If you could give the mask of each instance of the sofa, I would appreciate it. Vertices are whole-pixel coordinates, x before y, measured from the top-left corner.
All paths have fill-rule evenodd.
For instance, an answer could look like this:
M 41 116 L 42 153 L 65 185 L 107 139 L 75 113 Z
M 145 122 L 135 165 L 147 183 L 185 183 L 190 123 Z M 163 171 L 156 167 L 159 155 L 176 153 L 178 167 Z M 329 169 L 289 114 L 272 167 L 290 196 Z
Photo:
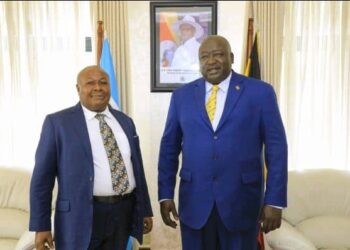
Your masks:
M 33 238 L 33 233 L 28 232 L 29 214 L 29 199 L 30 173 L 23 170 L 1 167 L 0 170 L 0 250 L 12 250 L 16 249 L 21 250 L 25 250 L 24 240 L 29 238 Z M 22 244 L 18 244 L 21 240 Z
M 266 243 L 268 247 L 274 250 L 314 250 L 318 249 L 327 250 L 350 250 L 350 171 L 345 171 L 330 169 L 316 169 L 318 170 L 295 171 L 290 171 L 288 179 L 288 207 L 283 211 L 281 227 L 277 230 L 271 232 L 266 235 Z

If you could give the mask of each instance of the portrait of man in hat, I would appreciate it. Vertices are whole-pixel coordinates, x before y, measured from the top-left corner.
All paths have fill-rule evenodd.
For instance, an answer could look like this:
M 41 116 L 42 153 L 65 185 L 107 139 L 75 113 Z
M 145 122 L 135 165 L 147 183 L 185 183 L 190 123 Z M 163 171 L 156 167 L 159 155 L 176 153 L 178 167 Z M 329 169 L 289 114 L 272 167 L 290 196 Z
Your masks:
M 203 37 L 204 33 L 203 27 L 197 22 L 193 16 L 189 15 L 185 15 L 183 18 L 174 23 L 173 30 L 178 34 L 181 39 L 181 44 L 175 51 L 171 65 L 171 67 L 176 68 L 196 70 L 199 70 L 198 50 L 200 45 L 199 39 Z
M 153 42 L 152 47 L 156 53 L 154 53 L 155 58 L 155 62 L 153 74 L 155 88 L 162 87 L 170 89 L 174 89 L 183 84 L 186 84 L 202 76 L 199 67 L 198 51 L 202 40 L 216 32 L 216 19 L 214 20 L 211 7 L 204 6 L 194 10 L 190 10 L 186 7 L 180 8 L 181 7 L 166 8 L 166 10 L 156 12 L 155 27 L 155 39 Z

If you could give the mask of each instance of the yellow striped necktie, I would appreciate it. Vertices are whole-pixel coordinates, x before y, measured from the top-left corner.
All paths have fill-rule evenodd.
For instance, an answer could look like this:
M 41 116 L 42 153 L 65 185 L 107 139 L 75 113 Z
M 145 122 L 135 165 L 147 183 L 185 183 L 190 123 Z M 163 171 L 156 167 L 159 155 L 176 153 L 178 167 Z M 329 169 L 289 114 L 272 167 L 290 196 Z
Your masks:
M 219 88 L 219 86 L 217 85 L 213 85 L 211 94 L 206 104 L 206 108 L 208 115 L 209 118 L 211 122 L 212 122 L 215 116 L 216 106 L 217 92 Z

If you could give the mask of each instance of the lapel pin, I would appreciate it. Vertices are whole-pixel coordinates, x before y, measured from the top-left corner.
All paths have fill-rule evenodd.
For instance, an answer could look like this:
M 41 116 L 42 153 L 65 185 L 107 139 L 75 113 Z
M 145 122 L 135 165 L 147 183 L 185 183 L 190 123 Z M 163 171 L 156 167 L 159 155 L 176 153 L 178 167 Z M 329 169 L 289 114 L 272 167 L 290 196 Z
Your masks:
M 236 85 L 235 88 L 238 92 L 240 90 L 240 86 L 238 85 Z

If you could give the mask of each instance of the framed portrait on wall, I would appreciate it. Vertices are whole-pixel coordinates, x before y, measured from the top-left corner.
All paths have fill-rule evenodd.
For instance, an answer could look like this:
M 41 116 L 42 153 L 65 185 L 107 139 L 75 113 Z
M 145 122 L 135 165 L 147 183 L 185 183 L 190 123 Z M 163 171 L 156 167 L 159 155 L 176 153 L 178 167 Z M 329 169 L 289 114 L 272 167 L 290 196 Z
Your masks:
M 151 92 L 170 92 L 177 88 L 198 78 L 201 77 L 198 55 L 198 50 L 201 42 L 209 35 L 217 34 L 217 1 L 178 1 L 168 2 L 150 2 L 151 29 Z

